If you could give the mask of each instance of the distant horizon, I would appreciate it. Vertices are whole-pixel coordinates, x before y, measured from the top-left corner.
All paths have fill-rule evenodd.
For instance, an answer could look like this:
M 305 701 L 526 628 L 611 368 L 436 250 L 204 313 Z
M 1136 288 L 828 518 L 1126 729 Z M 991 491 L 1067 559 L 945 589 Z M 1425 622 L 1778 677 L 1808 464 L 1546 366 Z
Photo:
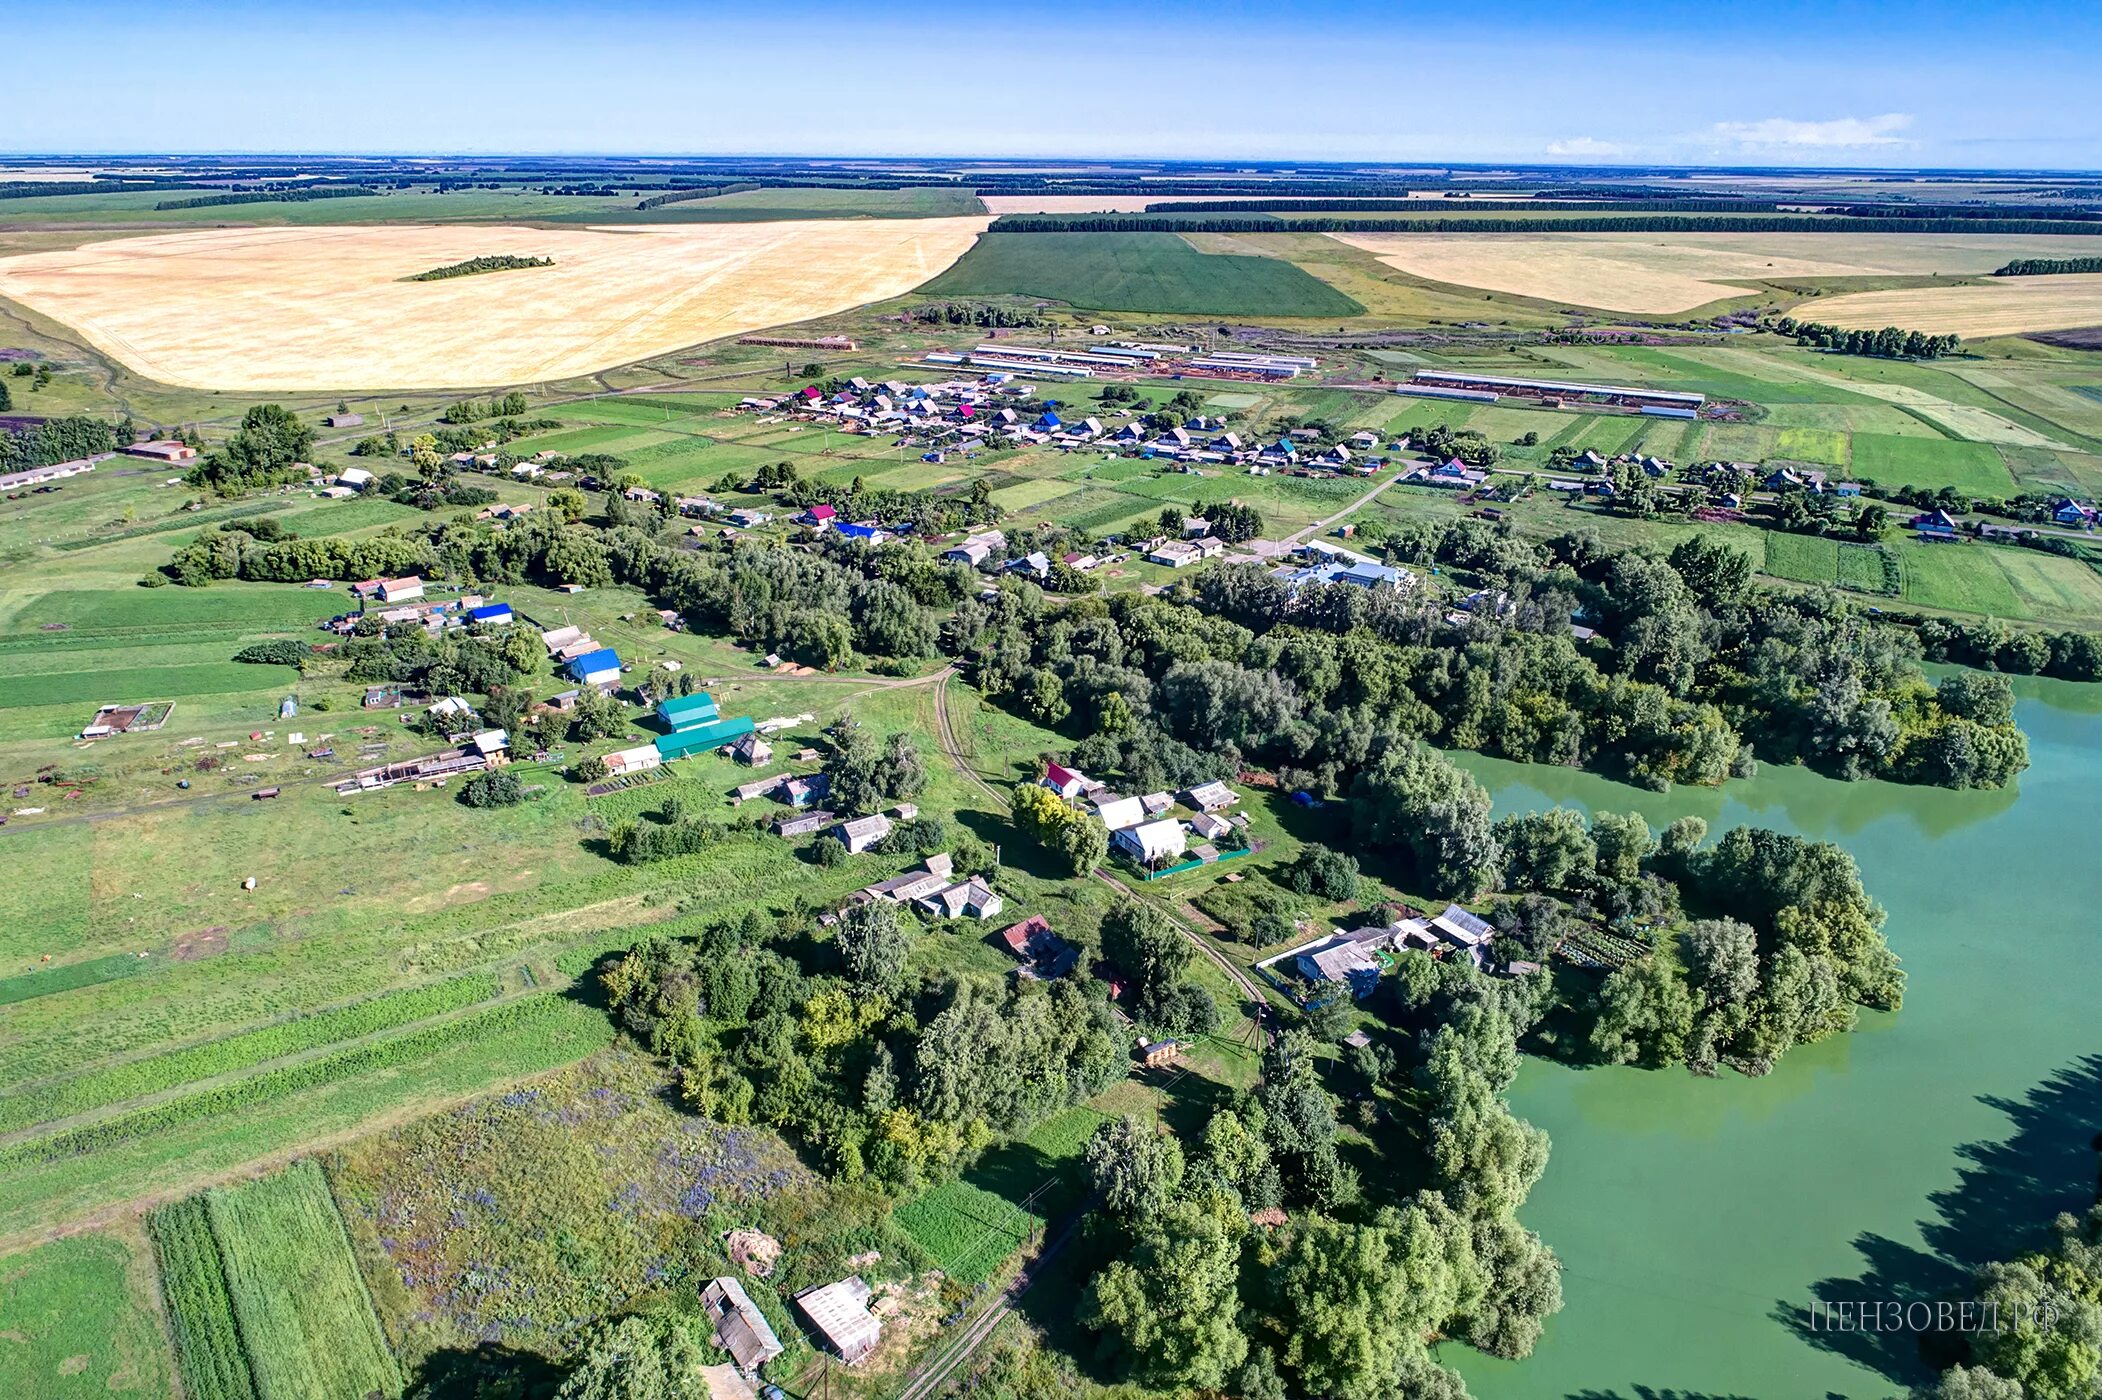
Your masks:
M 840 0 L 808 0 L 788 20 L 719 0 L 607 0 L 587 8 L 554 0 L 343 0 L 322 10 L 282 0 L 199 0 L 176 6 L 112 0 L 94 7 L 26 7 L 8 21 L 13 95 L 1 150 L 28 153 L 635 153 L 834 151 L 862 158 L 1122 159 L 1566 165 L 1709 169 L 2068 172 L 2102 169 L 2102 96 L 2089 69 L 2102 44 L 2102 7 L 2052 0 L 2018 6 L 2007 0 L 1769 0 L 1757 7 L 1694 7 L 1657 0 L 1478 0 L 1462 13 L 1353 0 L 1155 0 L 1143 8 L 1097 0 L 1018 0 L 959 24 L 896 22 Z
M 489 161 L 516 160 L 640 161 L 910 162 L 924 164 L 1026 164 L 1188 167 L 1201 169 L 1284 170 L 1321 168 L 1410 171 L 1546 171 L 1631 175 L 1648 173 L 1744 175 L 1997 177 L 2060 176 L 2102 177 L 2102 166 L 1967 166 L 1731 164 L 1667 161 L 1608 163 L 1553 159 L 1486 161 L 1345 159 L 1316 157 L 1175 156 L 1025 153 L 681 150 L 404 148 L 400 149 L 306 148 L 214 148 L 19 150 L 0 145 L 0 165 L 27 162 L 76 165 L 97 162 L 311 160 L 372 160 Z

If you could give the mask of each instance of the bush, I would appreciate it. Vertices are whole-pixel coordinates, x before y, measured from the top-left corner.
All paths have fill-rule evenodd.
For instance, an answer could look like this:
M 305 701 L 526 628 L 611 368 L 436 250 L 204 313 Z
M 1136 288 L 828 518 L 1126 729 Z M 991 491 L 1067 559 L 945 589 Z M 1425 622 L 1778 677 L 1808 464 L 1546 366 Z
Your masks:
M 1317 843 L 1309 843 L 1303 849 L 1298 859 L 1284 871 L 1286 882 L 1295 892 L 1332 901 L 1343 901 L 1356 897 L 1359 880 L 1358 863 L 1354 857 Z
M 844 845 L 838 838 L 828 833 L 817 838 L 810 847 L 810 856 L 814 863 L 823 868 L 833 868 L 844 862 L 848 854 Z
M 499 770 L 480 774 L 464 786 L 459 799 L 465 805 L 476 808 L 507 807 L 520 804 L 524 799 L 523 788 L 516 776 L 508 771 Z
M 289 639 L 278 639 L 253 644 L 235 653 L 231 660 L 241 663 L 288 666 L 302 669 L 312 656 L 311 649 L 306 643 Z
M 609 770 L 604 760 L 596 756 L 588 756 L 571 765 L 569 771 L 571 778 L 582 783 L 591 783 L 604 780 L 609 775 Z

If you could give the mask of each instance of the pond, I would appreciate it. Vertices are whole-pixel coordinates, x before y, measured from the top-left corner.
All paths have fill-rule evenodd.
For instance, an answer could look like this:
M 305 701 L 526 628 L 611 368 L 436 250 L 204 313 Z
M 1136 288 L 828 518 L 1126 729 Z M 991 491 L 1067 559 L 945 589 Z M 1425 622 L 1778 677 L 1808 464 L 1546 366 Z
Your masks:
M 1825 780 L 1798 768 L 1773 768 L 1721 790 L 1649 794 L 1581 774 L 1458 755 L 1495 795 L 1498 815 L 1556 805 L 1643 811 L 1654 829 L 1689 813 L 1707 819 L 1713 833 L 1753 823 L 1840 843 L 1857 856 L 1868 891 L 1890 911 L 1886 932 L 1910 976 L 1902 1012 L 1864 1015 L 1856 1032 L 1792 1051 L 1770 1077 L 1698 1079 L 1680 1070 L 1576 1069 L 1529 1059 L 1513 1091 L 1513 1108 L 1552 1136 L 1552 1161 L 1521 1217 L 1561 1254 L 1567 1304 L 1529 1360 L 1504 1364 L 1448 1345 L 1439 1359 L 1460 1368 L 1479 1400 L 1811 1400 L 1816 1396 L 1887 1397 L 1928 1376 L 1913 1337 L 1814 1329 L 1813 1303 L 1930 1299 L 2044 1231 L 2052 1215 L 2092 1200 L 2095 1131 L 2102 1126 L 2102 845 L 2102 687 L 2016 681 L 2033 763 L 2015 791 L 1969 793 Z

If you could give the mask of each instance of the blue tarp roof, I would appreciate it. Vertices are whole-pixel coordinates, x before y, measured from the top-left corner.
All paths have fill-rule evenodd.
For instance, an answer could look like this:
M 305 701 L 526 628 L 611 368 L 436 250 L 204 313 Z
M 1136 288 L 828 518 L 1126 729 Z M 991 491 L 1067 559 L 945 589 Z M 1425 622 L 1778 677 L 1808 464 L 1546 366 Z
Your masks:
M 513 614 L 510 605 L 502 603 L 493 603 L 472 609 L 469 614 L 470 618 L 474 620 L 487 620 L 500 616 L 509 616 Z

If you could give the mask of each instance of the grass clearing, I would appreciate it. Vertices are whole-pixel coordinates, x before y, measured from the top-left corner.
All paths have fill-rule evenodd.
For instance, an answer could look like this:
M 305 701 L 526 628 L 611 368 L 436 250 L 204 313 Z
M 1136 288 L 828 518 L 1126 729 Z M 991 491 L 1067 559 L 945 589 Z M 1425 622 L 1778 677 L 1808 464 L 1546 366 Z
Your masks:
M 980 1283 L 996 1274 L 1007 1259 L 1041 1223 L 1038 1218 L 1003 1197 L 965 1180 L 952 1180 L 901 1204 L 894 1213 L 899 1227 L 921 1245 L 947 1275 L 967 1285 Z
M 362 1400 L 371 1395 L 397 1396 L 402 1390 L 402 1373 L 385 1341 L 351 1251 L 350 1242 L 319 1166 L 309 1160 L 260 1180 L 206 1193 L 206 1210 L 259 1400 Z
M 1149 313 L 1337 318 L 1363 314 L 1361 305 L 1291 263 L 1275 258 L 1200 253 L 1178 234 L 1166 233 L 989 234 L 951 268 L 921 289 L 931 295 L 1023 295 L 1049 298 L 1085 308 Z
M 0 1259 L 0 1392 L 13 1400 L 92 1400 L 96 1397 L 132 1395 L 157 1400 L 170 1394 L 165 1345 L 149 1301 L 150 1267 L 126 1237 L 101 1232 L 55 1240 L 30 1251 Z M 192 1400 L 214 1400 L 192 1390 Z
M 62 704 L 93 705 L 171 699 L 210 694 L 232 694 L 267 689 L 282 689 L 296 683 L 299 673 L 290 667 L 226 662 L 196 665 L 140 668 L 116 672 L 97 670 L 0 677 L 0 710 Z M 92 716 L 83 712 L 82 725 Z

